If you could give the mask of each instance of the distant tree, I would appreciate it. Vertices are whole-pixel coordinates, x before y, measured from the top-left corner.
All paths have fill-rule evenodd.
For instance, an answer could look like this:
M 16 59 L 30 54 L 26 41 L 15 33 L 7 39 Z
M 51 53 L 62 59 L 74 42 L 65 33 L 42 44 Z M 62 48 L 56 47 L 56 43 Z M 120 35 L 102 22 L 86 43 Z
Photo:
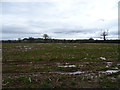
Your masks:
M 108 36 L 108 29 L 107 31 L 103 31 L 101 34 L 102 37 L 103 35 L 104 42 L 106 40 L 106 36 Z
M 30 37 L 28 38 L 29 42 L 33 42 L 35 39 L 32 37 Z
M 18 38 L 18 42 L 21 42 L 21 38 Z
M 34 40 L 34 38 L 33 37 L 29 37 L 29 40 Z
M 28 39 L 29 38 L 24 38 L 23 41 L 27 41 Z
M 89 40 L 95 40 L 93 38 L 89 38 Z
M 45 40 L 49 38 L 50 37 L 46 34 L 44 34 L 43 37 Z

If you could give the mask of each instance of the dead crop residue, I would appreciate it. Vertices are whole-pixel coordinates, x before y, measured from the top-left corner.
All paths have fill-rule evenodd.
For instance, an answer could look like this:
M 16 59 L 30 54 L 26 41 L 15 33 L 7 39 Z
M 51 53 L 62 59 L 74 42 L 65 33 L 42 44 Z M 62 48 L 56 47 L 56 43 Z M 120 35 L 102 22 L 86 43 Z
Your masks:
M 72 43 L 65 43 L 67 44 L 61 43 L 10 43 L 3 43 L 3 49 L 2 47 L 3 53 L 3 58 L 2 65 L 3 69 L 2 76 L 3 78 L 2 83 L 2 87 L 5 88 L 120 88 L 120 63 L 118 57 L 118 52 L 117 48 L 118 44 L 98 44 L 92 43 L 88 44 Z

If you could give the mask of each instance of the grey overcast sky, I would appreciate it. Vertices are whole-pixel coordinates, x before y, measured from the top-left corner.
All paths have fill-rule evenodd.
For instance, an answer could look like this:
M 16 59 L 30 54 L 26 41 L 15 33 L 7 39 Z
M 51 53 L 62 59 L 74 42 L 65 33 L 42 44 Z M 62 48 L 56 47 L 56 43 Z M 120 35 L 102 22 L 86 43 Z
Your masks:
M 41 38 L 44 33 L 48 34 L 51 38 L 62 39 L 87 39 L 91 37 L 93 38 L 100 39 L 100 36 L 101 30 L 109 30 L 109 34 L 107 38 L 110 39 L 117 39 L 118 37 L 118 1 L 120 0 L 35 0 L 33 3 L 33 0 L 30 1 L 26 0 L 19 0 L 19 2 L 14 1 L 10 2 L 10 0 L 8 0 L 0 2 L 0 8 L 2 8 L 0 15 L 2 18 L 2 22 L 0 22 L 2 25 L 2 39 L 15 39 L 29 37 Z

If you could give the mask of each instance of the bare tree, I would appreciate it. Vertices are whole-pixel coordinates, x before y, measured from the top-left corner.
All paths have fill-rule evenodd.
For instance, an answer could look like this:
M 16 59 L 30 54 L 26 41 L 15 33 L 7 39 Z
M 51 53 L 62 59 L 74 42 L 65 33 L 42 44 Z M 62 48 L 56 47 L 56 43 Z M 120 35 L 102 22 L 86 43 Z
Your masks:
M 50 37 L 46 34 L 44 34 L 43 37 L 45 40 L 49 38 Z
M 109 30 L 105 31 L 106 30 L 102 31 L 101 36 L 103 36 L 104 42 L 106 40 L 106 36 L 108 36 L 108 31 Z

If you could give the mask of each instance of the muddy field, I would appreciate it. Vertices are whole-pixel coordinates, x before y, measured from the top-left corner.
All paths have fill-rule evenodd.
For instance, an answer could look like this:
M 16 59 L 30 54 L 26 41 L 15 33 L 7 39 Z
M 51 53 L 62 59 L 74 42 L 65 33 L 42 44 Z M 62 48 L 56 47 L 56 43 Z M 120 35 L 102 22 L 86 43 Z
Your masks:
M 3 88 L 120 88 L 120 61 L 118 57 L 119 55 L 118 50 L 118 44 L 94 43 L 3 43 L 2 52 L 3 53 L 2 64 L 3 69 L 2 78 L 3 78 L 2 85 Z

